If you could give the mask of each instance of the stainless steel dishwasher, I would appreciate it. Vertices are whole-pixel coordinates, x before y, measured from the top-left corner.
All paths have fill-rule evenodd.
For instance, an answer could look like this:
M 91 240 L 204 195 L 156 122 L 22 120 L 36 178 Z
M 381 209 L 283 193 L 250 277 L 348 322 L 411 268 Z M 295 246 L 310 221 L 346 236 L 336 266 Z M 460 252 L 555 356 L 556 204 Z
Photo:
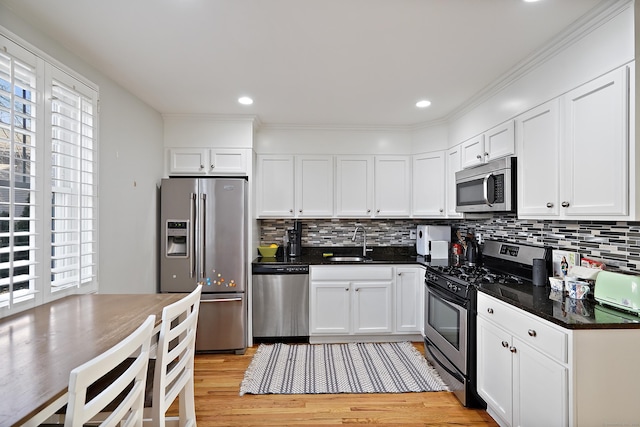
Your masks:
M 309 266 L 296 264 L 253 264 L 252 269 L 253 280 L 252 287 L 252 320 L 254 341 L 261 342 L 267 341 L 308 342 L 309 332 Z

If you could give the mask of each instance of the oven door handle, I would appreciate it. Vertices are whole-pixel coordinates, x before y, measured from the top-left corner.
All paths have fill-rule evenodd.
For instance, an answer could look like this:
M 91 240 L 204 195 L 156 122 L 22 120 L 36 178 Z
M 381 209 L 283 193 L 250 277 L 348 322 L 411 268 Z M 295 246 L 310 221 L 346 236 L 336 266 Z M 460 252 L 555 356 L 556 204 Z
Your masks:
M 466 310 L 468 302 L 462 299 L 455 299 L 441 291 L 436 288 L 429 286 L 427 281 L 427 290 L 443 300 L 455 306 L 461 307 Z

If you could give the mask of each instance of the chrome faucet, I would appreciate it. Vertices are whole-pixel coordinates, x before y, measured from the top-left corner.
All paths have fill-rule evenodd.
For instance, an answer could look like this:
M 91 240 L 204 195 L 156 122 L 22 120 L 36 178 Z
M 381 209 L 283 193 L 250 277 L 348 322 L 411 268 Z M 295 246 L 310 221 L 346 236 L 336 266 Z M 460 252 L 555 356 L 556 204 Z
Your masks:
M 373 250 L 374 249 L 367 249 L 366 244 L 367 240 L 366 239 L 366 231 L 364 227 L 357 225 L 354 231 L 354 233 L 352 239 L 355 242 L 358 230 L 362 230 L 363 236 L 362 256 L 365 257 L 367 256 L 367 252 L 369 252 Z

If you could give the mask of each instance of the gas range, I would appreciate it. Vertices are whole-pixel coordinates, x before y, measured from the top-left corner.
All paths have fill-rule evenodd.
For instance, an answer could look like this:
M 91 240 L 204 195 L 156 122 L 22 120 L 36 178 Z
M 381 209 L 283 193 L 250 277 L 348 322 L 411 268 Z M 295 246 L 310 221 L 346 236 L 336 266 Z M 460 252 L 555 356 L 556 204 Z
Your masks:
M 533 259 L 542 258 L 550 262 L 551 248 L 504 242 L 493 241 L 487 240 L 484 245 L 483 252 L 483 262 L 482 266 L 465 264 L 444 266 L 431 266 L 427 274 L 427 278 L 431 284 L 460 297 L 467 298 L 471 289 L 475 289 L 483 284 L 494 284 L 517 285 L 531 284 L 533 267 Z
M 482 266 L 459 265 L 443 266 L 429 266 L 425 278 L 425 317 L 424 332 L 425 356 L 432 364 L 449 387 L 464 406 L 487 407 L 476 391 L 476 379 L 477 375 L 476 356 L 477 339 L 476 332 L 477 289 L 484 284 L 503 284 L 513 287 L 531 283 L 533 268 L 533 259 L 542 258 L 550 262 L 551 249 L 547 248 L 493 241 L 485 241 Z

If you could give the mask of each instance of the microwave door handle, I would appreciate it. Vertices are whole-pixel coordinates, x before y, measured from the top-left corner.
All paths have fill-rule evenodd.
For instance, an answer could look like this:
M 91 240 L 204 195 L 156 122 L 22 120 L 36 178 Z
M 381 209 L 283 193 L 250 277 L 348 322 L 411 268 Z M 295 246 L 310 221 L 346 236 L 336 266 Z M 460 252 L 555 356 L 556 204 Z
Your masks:
M 494 175 L 490 173 L 485 176 L 485 177 L 483 181 L 483 193 L 485 204 L 489 206 L 489 207 L 493 207 L 492 206 L 493 201 L 490 202 L 488 198 L 488 183 L 489 179 Z

